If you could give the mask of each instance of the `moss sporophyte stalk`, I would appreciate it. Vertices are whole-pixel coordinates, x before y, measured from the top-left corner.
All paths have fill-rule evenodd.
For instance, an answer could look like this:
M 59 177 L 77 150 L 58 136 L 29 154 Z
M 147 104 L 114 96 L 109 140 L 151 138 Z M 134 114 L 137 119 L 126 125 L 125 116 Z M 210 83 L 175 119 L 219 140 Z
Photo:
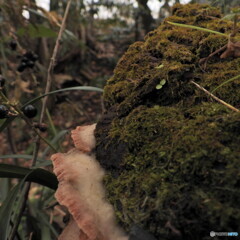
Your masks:
M 97 125 L 95 133 L 97 141 L 96 157 L 107 170 L 105 181 L 108 199 L 114 206 L 118 222 L 128 231 L 135 223 L 150 232 L 156 239 L 167 240 L 176 238 L 203 240 L 209 239 L 211 231 L 219 232 L 223 231 L 240 232 L 240 190 L 240 113 L 231 110 L 211 98 L 191 83 L 195 82 L 211 93 L 215 88 L 214 94 L 218 97 L 236 108 L 240 109 L 240 79 L 236 77 L 240 72 L 240 59 L 235 52 L 228 56 L 220 57 L 228 47 L 222 48 L 229 43 L 227 36 L 233 32 L 233 22 L 223 18 L 219 10 L 208 5 L 188 4 L 184 6 L 177 3 L 173 9 L 173 15 L 168 18 L 158 28 L 147 35 L 144 41 L 134 43 L 123 56 L 115 69 L 113 77 L 109 79 L 104 90 L 104 101 L 106 112 Z M 218 35 L 212 32 L 172 25 L 167 22 L 191 25 L 222 33 Z M 225 80 L 229 82 L 218 88 Z M 202 63 L 200 59 L 208 59 Z

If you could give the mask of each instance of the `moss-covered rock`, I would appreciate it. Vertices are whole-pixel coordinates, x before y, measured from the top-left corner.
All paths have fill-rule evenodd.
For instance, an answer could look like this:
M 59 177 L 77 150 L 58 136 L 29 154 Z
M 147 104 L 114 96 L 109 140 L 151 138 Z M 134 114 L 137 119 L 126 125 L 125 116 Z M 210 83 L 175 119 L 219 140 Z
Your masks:
M 191 84 L 192 80 L 211 91 L 227 80 L 240 74 L 240 58 L 220 58 L 222 51 L 210 58 L 204 66 L 199 61 L 227 44 L 228 38 L 210 33 L 171 25 L 166 21 L 188 24 L 202 27 L 228 34 L 232 32 L 233 22 L 221 19 L 220 11 L 207 5 L 177 5 L 173 8 L 173 16 L 169 17 L 159 28 L 147 35 L 144 42 L 137 42 L 130 46 L 128 50 L 120 60 L 115 70 L 114 75 L 108 82 L 104 91 L 104 100 L 106 111 L 102 120 L 98 123 L 96 132 L 97 142 L 97 158 L 108 171 L 105 181 L 109 201 L 114 205 L 118 220 L 127 230 L 134 224 L 138 224 L 150 232 L 158 239 L 210 239 L 209 231 L 240 231 L 240 113 L 231 110 L 209 98 L 206 94 Z M 240 80 L 237 79 L 217 89 L 215 95 L 235 107 L 240 107 Z M 163 80 L 167 81 L 159 90 L 155 87 Z

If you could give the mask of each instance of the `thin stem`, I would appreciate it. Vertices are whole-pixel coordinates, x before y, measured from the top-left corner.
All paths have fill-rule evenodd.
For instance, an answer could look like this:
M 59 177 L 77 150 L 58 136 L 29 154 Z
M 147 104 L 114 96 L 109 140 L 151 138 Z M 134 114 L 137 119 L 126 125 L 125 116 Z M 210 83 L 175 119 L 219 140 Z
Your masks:
M 31 127 L 38 137 L 38 138 L 42 140 L 55 152 L 57 152 L 57 151 L 48 140 L 41 136 L 41 135 L 38 130 L 34 127 L 32 125 L 31 121 L 22 113 L 21 108 L 20 110 L 18 106 L 16 106 L 12 105 L 12 106 L 19 114 L 22 119 L 24 119 L 27 124 Z
M 214 92 L 221 87 L 230 82 L 235 81 L 235 80 L 240 78 L 240 75 L 238 75 L 234 77 L 230 79 L 229 79 L 218 86 L 214 89 L 213 88 L 212 93 Z
M 47 76 L 47 82 L 45 90 L 45 94 L 49 92 L 51 88 L 52 79 L 51 75 L 54 68 L 55 63 L 58 50 L 60 45 L 60 41 L 64 30 L 67 17 L 71 3 L 72 0 L 69 0 L 66 7 L 63 19 L 60 30 L 58 34 L 58 35 L 53 52 L 48 69 Z M 42 123 L 44 118 L 48 96 L 47 96 L 43 99 L 43 103 L 41 112 L 40 119 L 39 123 Z
M 206 69 L 207 63 L 208 60 L 215 55 L 221 52 L 227 48 L 227 44 L 225 45 L 219 49 L 218 49 L 209 55 L 208 57 L 200 59 L 199 64 L 203 64 L 204 66 L 204 71 Z
M 193 29 L 202 31 L 215 34 L 220 35 L 226 37 L 228 37 L 228 35 L 223 33 L 212 30 L 205 28 L 199 27 L 197 26 L 184 24 L 171 22 L 169 21 L 166 22 L 169 23 L 169 24 L 181 27 Z
M 43 140 L 54 152 L 58 152 L 57 151 L 48 140 L 41 136 L 41 135 L 38 130 L 34 127 L 33 126 L 31 122 L 23 113 L 19 107 L 15 104 L 11 104 L 7 97 L 6 97 L 2 91 L 0 91 L 0 95 L 8 105 L 10 105 L 20 116 L 32 129 L 35 132 L 39 139 Z
M 195 82 L 194 81 L 190 81 L 190 83 L 194 84 L 195 86 L 210 96 L 214 99 L 228 108 L 236 112 L 240 112 L 240 110 L 227 103 L 214 95 L 214 94 L 211 93 L 201 86 Z
M 71 2 L 73 0 L 68 0 L 63 19 L 58 35 L 53 52 L 49 65 L 47 75 L 47 82 L 44 95 L 45 94 L 46 94 L 50 91 L 52 82 L 52 77 L 51 77 L 54 67 L 56 59 L 57 54 L 62 36 L 64 30 L 67 17 L 70 8 Z M 45 116 L 46 109 L 48 97 L 47 95 L 43 100 L 42 108 L 41 110 L 39 124 L 42 124 Z M 33 167 L 36 163 L 37 157 L 38 157 L 38 153 L 40 146 L 40 139 L 41 138 L 37 137 L 36 142 L 36 146 L 34 150 L 33 157 L 32 165 Z

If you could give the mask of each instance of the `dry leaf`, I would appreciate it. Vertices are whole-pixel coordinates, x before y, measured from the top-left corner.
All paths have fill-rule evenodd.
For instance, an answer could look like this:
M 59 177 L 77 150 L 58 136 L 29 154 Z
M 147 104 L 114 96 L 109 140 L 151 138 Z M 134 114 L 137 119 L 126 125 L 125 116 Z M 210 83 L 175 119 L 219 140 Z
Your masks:
M 220 57 L 222 59 L 224 59 L 230 57 L 236 57 L 234 58 L 240 57 L 240 43 L 239 41 L 234 43 L 235 42 L 233 42 L 230 40 L 229 40 L 227 45 L 227 49 L 224 51 Z

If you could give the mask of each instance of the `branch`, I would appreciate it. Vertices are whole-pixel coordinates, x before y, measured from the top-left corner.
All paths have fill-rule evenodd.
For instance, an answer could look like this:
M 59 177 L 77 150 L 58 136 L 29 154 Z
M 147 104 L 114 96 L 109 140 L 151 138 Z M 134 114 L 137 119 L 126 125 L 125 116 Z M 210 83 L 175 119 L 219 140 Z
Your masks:
M 57 151 L 48 140 L 41 136 L 41 135 L 37 129 L 32 125 L 31 121 L 27 118 L 19 107 L 15 104 L 11 104 L 9 100 L 4 94 L 1 90 L 1 87 L 0 90 L 0 97 L 5 101 L 7 105 L 11 106 L 14 110 L 26 123 L 36 134 L 37 137 L 38 135 L 38 138 L 43 140 L 50 148 L 52 148 L 53 151 L 57 152 Z M 13 152 L 16 153 L 16 151 Z
M 72 0 L 68 0 L 68 2 L 65 10 L 63 19 L 58 35 L 53 51 L 53 52 L 49 65 L 47 75 L 47 82 L 44 94 L 46 94 L 50 91 L 52 83 L 52 79 L 51 75 L 54 68 L 54 66 L 56 59 L 57 54 L 62 36 L 64 30 L 67 17 Z M 36 163 L 40 146 L 40 138 L 38 137 L 37 136 L 36 143 L 33 155 L 32 165 L 33 167 Z M 46 96 L 43 100 L 43 102 L 40 117 L 39 124 L 42 124 L 44 119 L 45 114 L 47 105 L 48 96 Z
M 228 108 L 236 112 L 240 112 L 240 110 L 227 103 L 214 95 L 214 94 L 211 93 L 201 86 L 195 82 L 194 81 L 190 81 L 190 83 L 194 84 L 195 86 L 201 90 L 214 99 Z
M 51 77 L 54 67 L 56 59 L 57 54 L 62 36 L 64 30 L 67 17 L 70 8 L 71 2 L 73 0 L 68 0 L 63 19 L 58 35 L 53 52 L 49 65 L 47 75 L 47 82 L 44 95 L 45 94 L 46 94 L 50 91 L 52 82 L 52 77 Z M 33 155 L 32 165 L 33 167 L 36 163 L 40 146 L 40 137 L 38 136 L 36 140 L 36 143 Z M 43 99 L 43 103 L 41 111 L 40 116 L 39 124 L 41 125 L 43 122 L 45 114 L 47 104 L 48 96 L 47 96 Z
M 54 68 L 55 63 L 57 54 L 62 36 L 64 30 L 67 17 L 71 3 L 72 0 L 68 0 L 63 19 L 60 30 L 58 34 L 58 35 L 53 52 L 48 69 L 47 76 L 47 82 L 45 90 L 45 94 L 49 92 L 51 87 L 52 79 L 51 75 Z M 41 112 L 40 119 L 39 123 L 42 123 L 44 118 L 46 107 L 46 105 L 48 97 L 46 96 L 43 101 L 42 109 Z

